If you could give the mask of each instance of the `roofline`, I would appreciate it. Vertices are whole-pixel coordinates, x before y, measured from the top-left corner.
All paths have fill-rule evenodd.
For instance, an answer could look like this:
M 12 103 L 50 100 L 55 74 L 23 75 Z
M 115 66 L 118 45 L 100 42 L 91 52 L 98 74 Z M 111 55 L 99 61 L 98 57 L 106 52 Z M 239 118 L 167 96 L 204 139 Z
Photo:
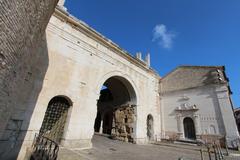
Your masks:
M 218 68 L 225 69 L 225 66 L 209 66 L 205 65 L 207 66 L 203 65 L 202 66 L 200 65 L 182 65 L 178 67 L 181 68 L 191 68 L 189 67 L 194 68 Z
M 181 68 L 219 68 L 223 69 L 224 72 L 225 70 L 225 66 L 205 66 L 195 65 L 197 66 L 191 65 L 182 65 L 180 66 L 179 66 L 171 71 L 167 74 L 161 78 L 161 80 L 165 79 L 165 78 L 177 70 Z
M 158 73 L 142 61 L 136 58 L 129 53 L 125 50 L 123 49 L 115 43 L 98 32 L 82 21 L 73 16 L 66 11 L 61 8 L 62 7 L 57 6 L 55 10 L 54 15 L 62 19 L 66 22 L 69 23 L 74 26 L 82 32 L 89 35 L 87 36 L 95 40 L 111 50 L 115 53 L 133 63 L 137 66 L 144 70 L 153 74 L 159 77 L 160 77 Z
M 240 107 L 232 109 L 235 111 L 233 112 L 240 111 Z

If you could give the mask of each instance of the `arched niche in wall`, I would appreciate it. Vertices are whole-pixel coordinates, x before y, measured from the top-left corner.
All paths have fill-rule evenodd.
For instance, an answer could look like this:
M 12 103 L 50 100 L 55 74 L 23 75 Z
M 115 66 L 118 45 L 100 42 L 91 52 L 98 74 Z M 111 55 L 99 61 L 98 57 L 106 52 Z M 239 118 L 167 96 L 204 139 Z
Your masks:
M 60 143 L 63 135 L 66 122 L 68 114 L 69 109 L 72 104 L 71 100 L 65 96 L 57 96 L 53 98 L 52 98 L 48 104 L 47 110 L 46 110 L 45 114 L 41 127 L 40 131 L 40 135 L 42 135 L 51 139 L 59 143 Z

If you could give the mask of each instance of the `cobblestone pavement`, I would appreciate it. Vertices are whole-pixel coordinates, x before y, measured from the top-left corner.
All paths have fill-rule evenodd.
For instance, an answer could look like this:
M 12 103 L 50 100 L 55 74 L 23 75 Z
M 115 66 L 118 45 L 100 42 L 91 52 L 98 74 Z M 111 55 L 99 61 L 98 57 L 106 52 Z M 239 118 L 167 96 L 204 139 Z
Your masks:
M 108 139 L 107 137 L 97 136 L 95 135 L 93 139 L 93 148 L 85 150 L 71 150 L 63 148 L 60 149 L 59 160 L 177 160 L 182 157 L 182 160 L 201 160 L 200 155 L 200 151 L 188 149 L 184 149 L 180 147 L 169 146 L 159 145 L 138 145 L 127 143 L 122 142 L 115 140 Z M 227 160 L 240 160 L 240 157 L 228 157 Z M 207 154 L 204 154 L 204 160 L 208 160 Z

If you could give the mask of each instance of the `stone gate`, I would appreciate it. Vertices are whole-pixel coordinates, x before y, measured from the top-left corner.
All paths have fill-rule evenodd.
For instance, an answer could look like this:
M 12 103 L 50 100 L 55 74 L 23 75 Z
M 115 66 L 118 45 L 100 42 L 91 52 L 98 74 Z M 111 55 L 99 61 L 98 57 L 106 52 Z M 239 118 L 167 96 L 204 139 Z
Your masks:
M 29 125 L 28 132 L 26 137 L 32 137 L 41 128 L 48 105 L 51 99 L 56 96 L 65 97 L 71 102 L 72 106 L 68 109 L 68 113 L 61 141 L 62 146 L 77 148 L 90 148 L 92 145 L 91 140 L 94 133 L 95 123 L 98 111 L 101 106 L 104 110 L 114 109 L 113 115 L 120 106 L 134 106 L 134 126 L 124 125 L 127 130 L 118 138 L 127 141 L 137 143 L 148 143 L 146 121 L 148 114 L 153 115 L 155 122 L 154 130 L 159 134 L 153 137 L 160 137 L 160 110 L 158 87 L 159 87 L 159 75 L 150 68 L 149 60 L 149 56 L 144 60 L 132 56 L 115 44 L 82 22 L 67 14 L 63 9 L 59 7 L 51 18 L 46 30 L 47 50 L 43 50 L 44 54 L 48 55 L 49 63 L 42 88 L 35 106 L 31 120 Z M 105 101 L 101 98 L 101 91 L 103 86 L 106 86 L 113 98 Z M 102 114 L 102 121 L 99 126 L 107 124 Z M 119 134 L 120 129 L 116 129 L 114 134 Z M 131 118 L 129 113 L 126 122 L 127 123 Z M 124 126 L 120 125 L 115 121 L 115 126 Z M 30 109 L 32 104 L 28 103 Z M 113 126 L 112 121 L 108 122 Z

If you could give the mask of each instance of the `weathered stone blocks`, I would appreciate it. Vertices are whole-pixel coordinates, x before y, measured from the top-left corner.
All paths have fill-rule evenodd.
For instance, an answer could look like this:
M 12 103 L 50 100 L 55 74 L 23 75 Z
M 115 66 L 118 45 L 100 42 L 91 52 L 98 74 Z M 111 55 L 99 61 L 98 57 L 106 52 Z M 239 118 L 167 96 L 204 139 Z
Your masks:
M 114 113 L 114 121 L 112 131 L 112 137 L 113 135 L 116 139 L 127 142 L 134 142 L 133 131 L 133 124 L 135 120 L 134 107 L 130 105 L 128 106 L 122 106 L 117 109 L 116 110 Z

